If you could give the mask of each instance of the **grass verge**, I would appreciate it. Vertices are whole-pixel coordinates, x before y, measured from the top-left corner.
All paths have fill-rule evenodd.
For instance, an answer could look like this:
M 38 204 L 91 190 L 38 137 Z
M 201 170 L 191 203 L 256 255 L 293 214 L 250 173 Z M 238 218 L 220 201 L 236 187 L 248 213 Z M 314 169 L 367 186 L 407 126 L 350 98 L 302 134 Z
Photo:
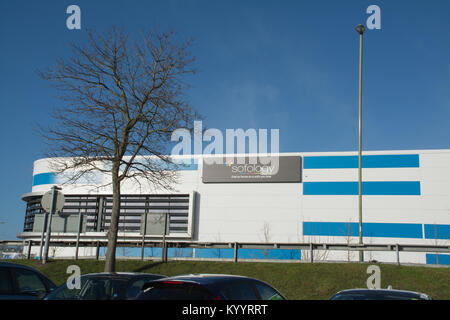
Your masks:
M 289 299 L 298 300 L 318 300 L 327 299 L 338 291 L 351 288 L 365 288 L 367 279 L 370 275 L 365 272 L 370 264 L 344 263 L 278 263 L 242 262 L 236 263 L 228 262 L 190 261 L 171 261 L 164 263 L 151 261 L 129 260 L 117 260 L 116 271 L 139 272 L 161 274 L 169 276 L 192 273 L 208 273 L 233 274 L 253 277 L 265 281 L 275 287 Z M 402 266 L 383 264 L 379 264 L 381 271 L 381 287 L 386 288 L 390 285 L 395 289 L 411 290 L 429 294 L 433 299 L 444 300 L 450 300 L 450 268 L 440 268 L 413 266 Z M 78 265 L 84 274 L 103 271 L 105 261 L 87 260 L 51 260 L 45 265 L 35 260 L 3 260 L 27 265 L 39 270 L 59 285 L 65 282 L 68 276 L 66 270 L 69 265 Z

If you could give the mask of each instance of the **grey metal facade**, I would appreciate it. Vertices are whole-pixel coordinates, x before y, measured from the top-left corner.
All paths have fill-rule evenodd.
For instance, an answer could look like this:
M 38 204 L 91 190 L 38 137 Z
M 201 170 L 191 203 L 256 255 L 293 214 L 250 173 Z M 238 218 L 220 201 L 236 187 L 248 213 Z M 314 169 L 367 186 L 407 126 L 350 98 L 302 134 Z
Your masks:
M 164 230 L 159 230 L 157 224 L 162 222 L 167 213 L 167 234 L 186 233 L 188 228 L 189 200 L 189 194 L 178 194 L 174 195 L 121 195 L 121 202 L 119 232 L 154 234 L 162 234 Z M 79 217 L 81 213 L 81 232 L 104 232 L 109 230 L 112 208 L 112 195 L 66 195 L 66 202 L 61 213 L 52 218 L 52 232 L 78 232 Z M 45 215 L 40 203 L 42 196 L 35 196 L 26 199 L 27 205 L 23 232 L 42 232 L 43 221 Z

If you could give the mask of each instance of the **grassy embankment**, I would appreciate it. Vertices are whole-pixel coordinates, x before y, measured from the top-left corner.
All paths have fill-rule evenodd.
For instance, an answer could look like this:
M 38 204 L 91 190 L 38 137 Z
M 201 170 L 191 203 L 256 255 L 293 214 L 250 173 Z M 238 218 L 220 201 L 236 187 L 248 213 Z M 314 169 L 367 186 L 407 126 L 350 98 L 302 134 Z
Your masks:
M 280 291 L 289 299 L 299 300 L 306 299 L 312 300 L 321 299 L 327 299 L 337 291 L 350 288 L 365 288 L 368 275 L 366 271 L 369 264 L 345 263 L 270 263 L 242 262 L 236 263 L 228 262 L 186 261 L 170 261 L 166 263 L 134 260 L 117 260 L 117 271 L 138 272 L 161 274 L 168 276 L 191 273 L 219 273 L 249 276 L 268 282 Z M 389 284 L 395 289 L 403 289 L 427 293 L 434 299 L 450 299 L 450 268 L 440 268 L 379 264 L 381 271 L 381 287 L 386 289 Z M 44 265 L 34 260 L 7 260 L 28 265 L 41 271 L 59 285 L 63 283 L 69 276 L 66 272 L 68 265 L 79 265 L 82 274 L 103 271 L 104 261 L 86 260 L 54 260 Z

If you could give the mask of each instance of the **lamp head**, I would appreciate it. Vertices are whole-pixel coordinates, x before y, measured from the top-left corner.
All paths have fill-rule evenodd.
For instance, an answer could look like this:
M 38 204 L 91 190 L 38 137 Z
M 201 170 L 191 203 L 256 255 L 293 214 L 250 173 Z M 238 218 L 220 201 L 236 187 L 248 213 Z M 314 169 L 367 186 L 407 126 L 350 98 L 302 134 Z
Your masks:
M 356 27 L 356 31 L 361 35 L 364 33 L 365 29 L 363 25 L 362 24 L 358 24 Z

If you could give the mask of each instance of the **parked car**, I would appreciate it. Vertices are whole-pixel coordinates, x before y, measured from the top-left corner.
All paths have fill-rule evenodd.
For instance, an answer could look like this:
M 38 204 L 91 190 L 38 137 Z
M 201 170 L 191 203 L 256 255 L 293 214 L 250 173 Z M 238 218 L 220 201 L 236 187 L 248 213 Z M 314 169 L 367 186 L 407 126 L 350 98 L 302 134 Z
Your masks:
M 431 297 L 423 293 L 416 292 L 403 290 L 385 289 L 349 289 L 347 290 L 343 290 L 337 293 L 330 298 L 330 300 L 432 300 Z
M 50 279 L 36 269 L 24 265 L 6 262 L 0 262 L 0 299 L 3 300 L 8 299 L 23 300 L 42 299 L 53 290 L 57 287 Z
M 141 290 L 143 285 L 150 281 L 166 277 L 167 276 L 144 273 L 130 273 L 118 272 L 116 273 L 93 273 L 80 276 L 80 285 L 79 289 L 75 288 L 69 288 L 66 283 L 63 284 L 46 297 L 45 300 L 133 300 Z
M 136 300 L 285 300 L 286 298 L 277 290 L 268 284 L 260 280 L 242 276 L 214 274 L 193 274 L 189 275 L 181 275 L 153 281 L 144 285 L 141 293 L 137 296 Z

